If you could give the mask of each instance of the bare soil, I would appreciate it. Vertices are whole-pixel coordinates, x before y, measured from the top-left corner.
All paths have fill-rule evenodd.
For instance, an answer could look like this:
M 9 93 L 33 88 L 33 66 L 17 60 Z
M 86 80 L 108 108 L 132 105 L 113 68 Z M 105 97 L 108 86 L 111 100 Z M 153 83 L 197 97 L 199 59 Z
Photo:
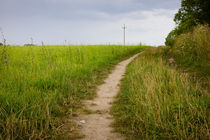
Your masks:
M 84 138 L 81 139 L 85 140 L 122 140 L 124 139 L 122 135 L 118 133 L 114 132 L 114 130 L 110 125 L 112 124 L 113 120 L 112 116 L 109 114 L 110 108 L 115 96 L 116 96 L 119 91 L 120 87 L 119 87 L 121 79 L 122 79 L 124 75 L 126 70 L 126 66 L 136 57 L 140 54 L 136 54 L 130 58 L 119 63 L 116 66 L 109 76 L 105 79 L 104 84 L 101 85 L 97 87 L 97 96 L 95 99 L 91 100 L 85 100 L 84 103 L 87 108 L 91 113 L 89 114 L 82 114 L 78 116 L 75 120 L 77 124 L 81 125 L 81 133 L 84 134 Z

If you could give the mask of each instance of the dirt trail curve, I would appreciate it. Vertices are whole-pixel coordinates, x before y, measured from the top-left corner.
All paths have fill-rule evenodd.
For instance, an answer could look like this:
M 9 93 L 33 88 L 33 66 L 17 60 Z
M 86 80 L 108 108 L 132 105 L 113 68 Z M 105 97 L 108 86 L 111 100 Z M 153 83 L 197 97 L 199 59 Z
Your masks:
M 130 58 L 121 62 L 117 64 L 115 68 L 112 72 L 104 82 L 105 83 L 97 87 L 97 97 L 93 100 L 87 100 L 83 102 L 92 113 L 88 115 L 80 115 L 77 119 L 77 123 L 82 126 L 81 130 L 81 134 L 82 133 L 86 136 L 82 139 L 84 140 L 122 140 L 123 138 L 120 134 L 116 133 L 113 132 L 113 128 L 109 125 L 113 122 L 112 116 L 109 114 L 109 110 L 111 106 L 111 104 L 110 104 L 119 91 L 119 86 L 120 82 L 124 75 L 126 70 L 126 66 L 136 57 L 140 54 L 136 54 Z

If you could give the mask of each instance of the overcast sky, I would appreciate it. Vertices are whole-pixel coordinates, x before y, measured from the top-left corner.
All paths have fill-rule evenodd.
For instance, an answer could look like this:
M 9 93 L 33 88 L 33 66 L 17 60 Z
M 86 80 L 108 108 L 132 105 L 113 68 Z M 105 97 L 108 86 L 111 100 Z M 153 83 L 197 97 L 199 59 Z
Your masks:
M 164 44 L 166 35 L 176 26 L 173 20 L 174 15 L 180 7 L 181 0 L 0 0 L 0 27 L 3 31 L 8 44 L 20 44 L 30 43 L 30 38 L 32 37 L 35 44 L 41 44 L 41 40 L 46 44 L 64 44 L 66 39 L 67 44 L 122 44 L 123 39 L 122 28 L 123 24 L 126 24 L 127 28 L 126 33 L 126 42 L 130 44 L 136 44 L 140 43 L 151 45 L 160 45 Z

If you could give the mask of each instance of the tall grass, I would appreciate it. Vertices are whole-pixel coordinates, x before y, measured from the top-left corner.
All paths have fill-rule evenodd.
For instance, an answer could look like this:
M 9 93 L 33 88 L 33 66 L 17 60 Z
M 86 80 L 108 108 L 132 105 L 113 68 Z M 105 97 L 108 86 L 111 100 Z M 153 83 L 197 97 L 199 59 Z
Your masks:
M 102 46 L 28 46 L 30 47 L 7 46 L 6 52 L 7 56 L 7 65 L 3 59 L 1 59 L 0 64 L 0 139 L 37 139 L 56 138 L 59 134 L 59 129 L 62 123 L 60 118 L 67 115 L 70 117 L 74 115 L 79 107 L 81 107 L 81 99 L 88 98 L 92 98 L 95 94 L 95 86 L 100 83 L 112 65 L 140 51 L 145 47 L 139 46 Z M 6 48 L 0 47 L 0 54 L 3 54 Z M 73 125 L 69 126 L 69 130 L 74 130 Z
M 152 49 L 139 56 L 139 57 L 128 66 L 126 74 L 121 86 L 121 90 L 112 108 L 112 113 L 115 117 L 115 121 L 114 125 L 118 131 L 126 134 L 129 139 L 210 139 L 209 128 L 209 103 L 208 105 L 209 95 L 206 90 L 203 89 L 198 82 L 192 82 L 193 79 L 186 73 L 179 73 L 174 69 L 169 67 L 162 58 L 161 54 L 158 53 L 160 49 Z
M 198 74 L 206 76 L 210 76 L 210 27 L 207 25 L 200 25 L 196 27 L 191 32 L 183 34 L 177 37 L 177 38 L 175 41 L 175 43 L 170 52 L 170 56 L 174 57 L 174 58 L 176 61 L 176 63 L 186 67 L 187 68 L 192 71 L 196 71 Z

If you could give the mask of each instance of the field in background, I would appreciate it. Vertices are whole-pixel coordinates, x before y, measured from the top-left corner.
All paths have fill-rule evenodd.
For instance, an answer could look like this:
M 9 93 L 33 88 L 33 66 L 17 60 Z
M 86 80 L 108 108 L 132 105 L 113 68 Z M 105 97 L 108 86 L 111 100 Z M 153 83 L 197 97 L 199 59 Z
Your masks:
M 59 135 L 59 127 L 62 125 L 58 118 L 60 118 L 66 115 L 71 116 L 75 115 L 77 109 L 81 107 L 81 99 L 94 97 L 95 93 L 95 86 L 101 82 L 108 72 L 111 67 L 118 62 L 146 48 L 142 46 L 102 46 L 32 46 L 22 47 L 8 46 L 5 48 L 1 45 L 0 50 L 1 57 L 0 64 L 0 139 L 24 139 L 53 138 L 53 136 Z
M 181 72 L 176 69 L 174 62 L 172 67 L 168 65 L 167 60 L 165 56 L 166 50 L 161 48 L 152 48 L 154 49 L 148 50 L 141 55 L 128 66 L 126 75 L 121 85 L 121 90 L 112 108 L 112 113 L 115 117 L 115 121 L 114 125 L 117 130 L 127 135 L 129 139 L 210 139 L 209 128 L 209 103 L 208 105 L 209 97 L 209 91 L 202 86 L 200 81 L 185 72 Z M 181 55 L 186 52 L 181 52 L 176 55 Z M 185 56 L 190 57 L 190 54 Z M 190 59 L 189 57 L 184 59 Z

